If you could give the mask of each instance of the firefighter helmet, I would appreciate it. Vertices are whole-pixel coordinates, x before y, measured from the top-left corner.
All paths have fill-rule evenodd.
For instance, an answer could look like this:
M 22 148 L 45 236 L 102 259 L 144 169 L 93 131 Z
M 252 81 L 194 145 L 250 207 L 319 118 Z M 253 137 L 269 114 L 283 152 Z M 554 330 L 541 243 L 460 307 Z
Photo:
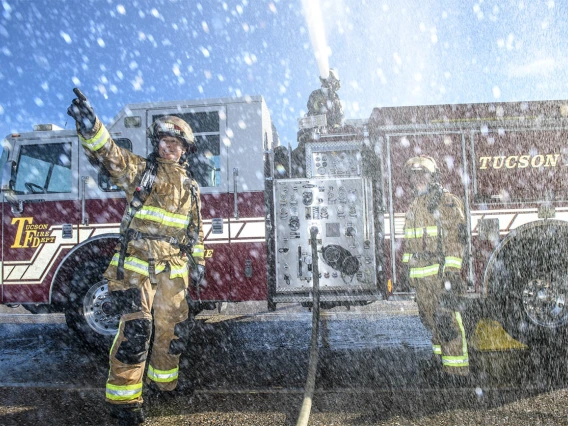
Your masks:
M 405 163 L 405 170 L 407 173 L 416 172 L 423 172 L 430 173 L 433 177 L 437 177 L 439 170 L 435 161 L 432 157 L 421 155 L 420 156 L 411 158 Z
M 192 129 L 185 121 L 178 117 L 174 116 L 163 116 L 156 119 L 148 129 L 147 134 L 150 139 L 155 151 L 157 151 L 160 139 L 164 136 L 172 136 L 181 140 L 187 152 L 195 152 L 196 148 L 195 141 Z

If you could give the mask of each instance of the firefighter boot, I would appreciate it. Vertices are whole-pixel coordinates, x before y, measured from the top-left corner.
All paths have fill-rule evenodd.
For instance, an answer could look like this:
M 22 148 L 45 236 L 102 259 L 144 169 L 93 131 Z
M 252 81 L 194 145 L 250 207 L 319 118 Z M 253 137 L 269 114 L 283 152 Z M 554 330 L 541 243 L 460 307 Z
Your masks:
M 110 407 L 110 415 L 118 421 L 118 426 L 135 426 L 144 423 L 145 419 L 143 411 L 141 404 L 112 404 Z
M 185 397 L 185 393 L 179 385 L 175 389 L 168 391 L 162 390 L 153 382 L 149 382 L 147 386 L 144 391 L 149 403 L 169 403 L 179 397 L 183 394 Z

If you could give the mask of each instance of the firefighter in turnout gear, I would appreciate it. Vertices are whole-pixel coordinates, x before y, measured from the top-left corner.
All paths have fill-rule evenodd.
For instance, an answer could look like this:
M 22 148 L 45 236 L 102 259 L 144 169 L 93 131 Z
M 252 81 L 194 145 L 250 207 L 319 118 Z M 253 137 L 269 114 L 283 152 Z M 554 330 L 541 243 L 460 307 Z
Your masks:
M 337 92 L 341 86 L 336 70 L 330 69 L 328 78 L 324 78 L 320 77 L 321 88 L 314 91 L 310 94 L 307 104 L 308 111 L 308 115 L 315 115 L 326 114 L 327 126 L 332 127 L 341 127 L 344 115 L 342 106 L 339 98 Z
M 188 317 L 189 309 L 187 301 L 189 277 L 199 289 L 203 281 L 205 269 L 199 189 L 187 167 L 186 158 L 188 153 L 196 149 L 192 130 L 186 122 L 175 116 L 159 117 L 147 131 L 155 151 L 146 159 L 116 145 L 82 93 L 75 88 L 76 97 L 67 111 L 76 120 L 78 135 L 88 157 L 107 170 L 115 184 L 125 191 L 127 199 L 127 209 L 121 225 L 121 241 L 105 274 L 115 314 L 120 315 L 119 328 L 110 351 L 110 369 L 106 386 L 106 400 L 110 405 L 110 414 L 124 424 L 139 424 L 143 422 L 142 401 L 143 378 L 152 331 L 154 325 L 154 341 L 146 379 L 147 386 L 155 393 L 166 395 L 177 387 L 180 355 L 187 343 L 190 327 Z
M 343 120 L 344 116 L 343 109 L 340 99 L 337 93 L 341 86 L 337 71 L 331 68 L 327 79 L 320 76 L 321 88 L 311 92 L 307 104 L 308 111 L 307 116 L 326 116 L 326 124 L 324 127 L 322 123 L 312 124 L 312 127 L 300 128 L 297 135 L 298 146 L 290 153 L 291 167 L 289 172 L 291 177 L 295 178 L 306 177 L 306 163 L 305 150 L 306 152 L 305 140 L 310 138 L 314 128 L 317 127 L 320 131 L 325 133 L 341 131 L 343 127 Z
M 469 362 L 468 349 L 462 317 L 457 297 L 465 292 L 465 284 L 461 277 L 462 260 L 465 242 L 465 219 L 463 205 L 460 199 L 443 189 L 439 182 L 439 170 L 432 157 L 420 156 L 408 160 L 404 166 L 415 196 L 406 215 L 404 229 L 404 249 L 402 262 L 406 266 L 406 271 L 410 286 L 414 289 L 421 319 L 426 328 L 432 332 L 432 347 L 437 363 L 441 362 L 443 372 L 454 375 L 467 376 L 469 372 Z

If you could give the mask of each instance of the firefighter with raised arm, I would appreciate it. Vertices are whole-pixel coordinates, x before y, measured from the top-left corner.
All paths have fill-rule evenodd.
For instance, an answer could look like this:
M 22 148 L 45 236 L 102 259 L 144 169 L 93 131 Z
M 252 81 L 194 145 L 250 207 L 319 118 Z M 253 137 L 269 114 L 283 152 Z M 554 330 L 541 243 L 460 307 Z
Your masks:
M 307 103 L 307 107 L 308 111 L 307 116 L 326 116 L 326 124 L 324 127 L 321 122 L 316 124 L 312 123 L 308 127 L 300 128 L 297 136 L 298 146 L 291 153 L 291 165 L 290 176 L 295 178 L 306 177 L 305 141 L 311 137 L 314 127 L 318 127 L 322 132 L 337 131 L 342 130 L 344 115 L 342 105 L 337 92 L 341 86 L 337 71 L 331 67 L 328 78 L 322 78 L 320 75 L 321 88 L 315 90 L 310 93 Z
M 198 288 L 203 282 L 205 269 L 199 189 L 186 162 L 188 154 L 196 149 L 192 130 L 186 122 L 176 116 L 163 116 L 154 121 L 147 132 L 154 150 L 146 159 L 116 145 L 82 93 L 75 88 L 76 98 L 69 107 L 68 114 L 75 119 L 79 138 L 88 157 L 107 170 L 113 182 L 126 192 L 127 208 L 121 224 L 121 241 L 105 274 L 115 314 L 120 315 L 119 328 L 110 351 L 110 368 L 106 386 L 106 400 L 110 407 L 110 414 L 124 424 L 139 424 L 144 422 L 142 407 L 143 378 L 152 331 L 154 324 L 154 341 L 146 379 L 147 389 L 151 396 L 164 397 L 171 396 L 178 383 L 179 359 L 189 334 L 187 294 L 190 276 Z
M 415 290 L 421 321 L 432 334 L 432 344 L 434 361 L 439 365 L 441 360 L 442 371 L 455 377 L 469 375 L 469 356 L 462 315 L 457 297 L 465 292 L 465 285 L 461 277 L 461 272 L 465 241 L 465 219 L 462 201 L 444 189 L 439 182 L 439 170 L 434 160 L 426 155 L 409 159 L 405 165 L 405 170 L 414 193 L 414 198 L 405 217 L 403 264 L 407 266 L 406 271 L 410 286 Z
M 328 78 L 324 78 L 320 77 L 321 88 L 313 91 L 310 95 L 307 103 L 308 115 L 316 115 L 325 114 L 326 116 L 328 127 L 341 127 L 344 115 L 342 106 L 337 92 L 341 86 L 339 78 L 336 70 L 331 67 Z

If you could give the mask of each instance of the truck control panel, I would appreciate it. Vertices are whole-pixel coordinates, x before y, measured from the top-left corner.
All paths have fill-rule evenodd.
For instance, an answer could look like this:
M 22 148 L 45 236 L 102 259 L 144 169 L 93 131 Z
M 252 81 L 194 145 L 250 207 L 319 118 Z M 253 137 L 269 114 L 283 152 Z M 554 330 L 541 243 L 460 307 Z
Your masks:
M 276 292 L 282 294 L 304 292 L 309 293 L 313 281 L 312 266 L 317 259 L 313 259 L 310 243 L 310 228 L 316 226 L 318 230 L 319 286 L 324 300 L 326 293 L 336 300 L 357 298 L 357 294 L 364 293 L 377 287 L 374 266 L 375 253 L 373 221 L 368 212 L 371 212 L 372 192 L 370 182 L 364 178 L 278 179 L 274 188 L 276 254 Z

